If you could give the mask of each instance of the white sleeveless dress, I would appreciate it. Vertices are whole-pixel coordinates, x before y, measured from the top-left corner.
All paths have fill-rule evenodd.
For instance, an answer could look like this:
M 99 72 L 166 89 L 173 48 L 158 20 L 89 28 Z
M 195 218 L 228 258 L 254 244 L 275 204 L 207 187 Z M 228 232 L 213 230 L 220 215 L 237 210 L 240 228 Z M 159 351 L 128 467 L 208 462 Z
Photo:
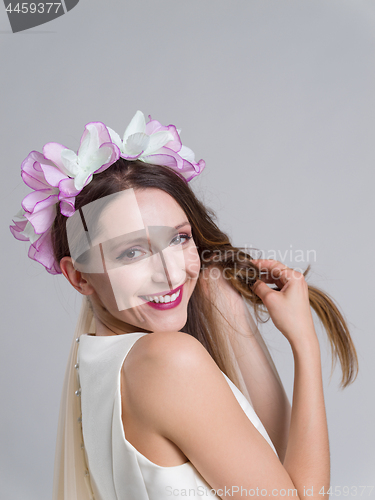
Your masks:
M 126 440 L 121 417 L 121 395 L 120 376 L 123 363 L 130 349 L 138 339 L 147 333 L 135 332 L 129 334 L 106 336 L 81 335 L 78 350 L 77 361 L 81 394 L 82 430 L 91 484 L 96 500 L 165 500 L 190 497 L 219 498 L 190 461 L 177 466 L 163 467 L 152 462 L 143 455 L 130 443 Z M 252 407 L 244 396 L 223 372 L 222 372 L 237 400 L 250 420 L 276 453 L 275 449 L 264 427 Z

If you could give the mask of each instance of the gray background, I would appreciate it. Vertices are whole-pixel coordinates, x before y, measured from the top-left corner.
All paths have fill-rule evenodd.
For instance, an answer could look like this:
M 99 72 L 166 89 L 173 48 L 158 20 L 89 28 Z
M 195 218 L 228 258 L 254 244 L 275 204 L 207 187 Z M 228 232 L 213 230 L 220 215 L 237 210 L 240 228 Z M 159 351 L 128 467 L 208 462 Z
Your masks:
M 76 150 L 86 122 L 100 120 L 121 134 L 137 109 L 165 124 L 173 123 L 182 129 L 183 142 L 208 163 L 205 171 L 191 183 L 198 194 L 217 212 L 219 223 L 236 244 L 262 248 L 266 257 L 275 251 L 288 265 L 306 267 L 308 250 L 314 250 L 310 282 L 322 287 L 338 301 L 349 323 L 358 352 L 360 372 L 355 384 L 341 392 L 338 388 L 340 376 L 338 367 L 330 382 L 330 355 L 328 341 L 319 328 L 332 461 L 332 486 L 375 486 L 374 323 L 373 260 L 374 118 L 374 82 L 375 2 L 356 0 L 293 0 L 223 1 L 139 0 L 131 2 L 81 0 L 73 10 L 56 20 L 23 33 L 12 34 L 4 8 L 0 8 L 1 113 L 1 187 L 2 295 L 1 378 L 2 392 L 0 497 L 5 499 L 42 500 L 51 498 L 56 428 L 63 377 L 80 301 L 63 277 L 51 277 L 42 266 L 27 258 L 28 245 L 14 240 L 7 227 L 29 190 L 20 179 L 20 163 L 32 149 L 40 150 L 46 142 L 56 141 Z M 262 329 L 288 393 L 292 398 L 293 360 L 288 343 L 269 323 Z M 303 252 L 305 262 L 297 262 L 290 250 Z M 368 488 L 360 498 L 375 498 L 375 488 L 370 497 Z

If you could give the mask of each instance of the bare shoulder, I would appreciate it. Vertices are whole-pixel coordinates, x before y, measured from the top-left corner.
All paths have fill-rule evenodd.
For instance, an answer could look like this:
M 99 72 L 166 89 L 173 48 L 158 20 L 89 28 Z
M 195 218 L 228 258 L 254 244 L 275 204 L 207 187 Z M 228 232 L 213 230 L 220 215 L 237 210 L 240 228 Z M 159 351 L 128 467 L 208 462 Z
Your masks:
M 211 370 L 220 372 L 216 364 L 201 343 L 191 335 L 181 332 L 164 332 L 145 335 L 136 342 L 130 351 L 124 363 L 123 370 L 126 380 L 129 393 L 140 394 L 147 396 L 155 389 L 155 385 L 164 390 L 172 390 L 173 386 L 187 380 L 191 383 L 194 374 L 202 375 L 207 364 Z
M 129 353 L 127 360 L 129 357 L 129 363 L 139 365 L 140 362 L 148 365 L 152 363 L 162 362 L 163 364 L 169 361 L 173 363 L 178 358 L 185 358 L 191 356 L 197 356 L 201 352 L 205 350 L 201 343 L 194 337 L 186 333 L 180 332 L 159 332 L 146 335 L 137 341 Z
M 223 394 L 232 401 L 232 404 L 238 404 L 225 378 L 217 365 L 201 343 L 191 335 L 181 332 L 148 334 L 137 341 L 126 359 L 123 369 L 124 384 L 126 388 L 127 403 L 132 412 L 133 418 L 142 423 L 144 427 L 170 440 L 180 447 L 179 437 L 182 429 L 195 420 L 195 425 L 199 425 L 200 415 L 210 398 L 215 394 L 216 400 L 220 400 Z
M 232 394 L 230 389 L 220 370 L 210 355 L 199 341 L 191 335 L 181 332 L 171 332 L 169 333 L 157 333 L 146 335 L 137 341 L 129 353 L 123 365 L 123 383 L 126 388 L 126 401 L 135 419 L 140 422 L 148 429 L 172 441 L 173 429 L 183 424 L 178 415 L 179 411 L 187 400 L 186 393 L 199 395 L 204 399 L 204 388 L 202 391 L 202 381 L 205 381 L 204 387 L 216 390 L 218 395 L 223 389 Z M 187 419 L 192 408 L 186 414 Z

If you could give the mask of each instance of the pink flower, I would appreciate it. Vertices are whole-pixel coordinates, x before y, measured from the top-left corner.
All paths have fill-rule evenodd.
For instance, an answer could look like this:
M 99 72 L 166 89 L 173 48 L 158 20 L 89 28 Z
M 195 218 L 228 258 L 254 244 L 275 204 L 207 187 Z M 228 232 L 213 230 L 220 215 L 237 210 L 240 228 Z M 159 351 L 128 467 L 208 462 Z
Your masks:
M 26 217 L 27 213 L 23 210 L 21 210 L 13 219 L 14 226 L 10 226 L 10 230 L 15 238 L 22 241 L 30 241 L 31 244 L 29 248 L 28 256 L 32 259 L 42 264 L 50 274 L 57 274 L 61 273 L 60 268 L 54 257 L 51 239 L 51 234 L 49 230 L 42 234 L 36 234 L 32 225 Z
M 55 164 L 36 151 L 32 151 L 21 164 L 21 175 L 25 183 L 34 190 L 22 200 L 22 209 L 13 220 L 14 226 L 9 227 L 15 238 L 24 241 L 30 241 L 29 257 L 43 264 L 50 273 L 54 274 L 61 272 L 58 265 L 54 260 L 50 235 L 50 230 L 56 215 L 57 209 L 56 204 L 60 202 L 60 211 L 67 215 L 73 213 L 71 209 L 72 205 L 70 200 L 65 200 L 60 192 L 59 185 L 63 180 L 68 178 Z
M 49 143 L 44 146 L 42 154 L 36 151 L 32 151 L 21 164 L 21 175 L 24 181 L 33 191 L 22 200 L 22 209 L 15 217 L 10 230 L 15 238 L 24 241 L 30 241 L 29 257 L 43 264 L 49 273 L 56 274 L 61 273 L 59 265 L 54 259 L 51 237 L 51 228 L 56 216 L 58 203 L 62 214 L 69 218 L 75 211 L 75 198 L 85 186 L 91 181 L 93 174 L 103 171 L 119 158 L 120 153 L 116 145 L 111 143 L 109 134 L 104 124 L 100 122 L 94 122 L 86 125 L 77 154 L 61 145 L 56 143 Z

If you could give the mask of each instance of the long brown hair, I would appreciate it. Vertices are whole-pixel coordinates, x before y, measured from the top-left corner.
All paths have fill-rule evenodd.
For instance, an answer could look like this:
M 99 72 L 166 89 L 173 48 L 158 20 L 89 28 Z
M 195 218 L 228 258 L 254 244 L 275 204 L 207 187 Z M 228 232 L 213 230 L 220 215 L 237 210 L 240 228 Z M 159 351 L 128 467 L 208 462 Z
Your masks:
M 229 280 L 234 289 L 241 293 L 247 302 L 253 305 L 256 317 L 264 322 L 264 307 L 261 301 L 252 290 L 252 286 L 259 277 L 259 270 L 252 262 L 252 256 L 243 249 L 233 246 L 228 236 L 218 228 L 214 221 L 215 213 L 198 200 L 188 183 L 179 175 L 168 167 L 151 165 L 140 161 L 128 161 L 120 158 L 103 173 L 93 176 L 93 180 L 82 190 L 76 198 L 75 206 L 76 210 L 91 202 L 129 188 L 137 189 L 158 188 L 172 196 L 184 211 L 192 227 L 192 233 L 202 264 L 202 270 L 214 265 L 222 270 L 225 279 Z M 221 370 L 239 387 L 239 382 L 229 354 L 226 340 L 222 331 L 216 323 L 213 312 L 214 304 L 207 298 L 201 272 L 196 286 L 188 304 L 188 319 L 181 331 L 190 334 L 199 340 L 209 353 Z M 346 323 L 338 308 L 330 297 L 315 287 L 309 286 L 310 304 L 325 328 L 331 345 L 333 367 L 338 358 L 342 372 L 341 388 L 345 387 L 354 381 L 358 372 L 358 360 L 355 348 Z M 67 218 L 58 212 L 52 228 L 52 239 L 55 257 L 58 262 L 65 256 L 70 256 L 66 227 Z M 308 272 L 310 265 L 304 273 Z

